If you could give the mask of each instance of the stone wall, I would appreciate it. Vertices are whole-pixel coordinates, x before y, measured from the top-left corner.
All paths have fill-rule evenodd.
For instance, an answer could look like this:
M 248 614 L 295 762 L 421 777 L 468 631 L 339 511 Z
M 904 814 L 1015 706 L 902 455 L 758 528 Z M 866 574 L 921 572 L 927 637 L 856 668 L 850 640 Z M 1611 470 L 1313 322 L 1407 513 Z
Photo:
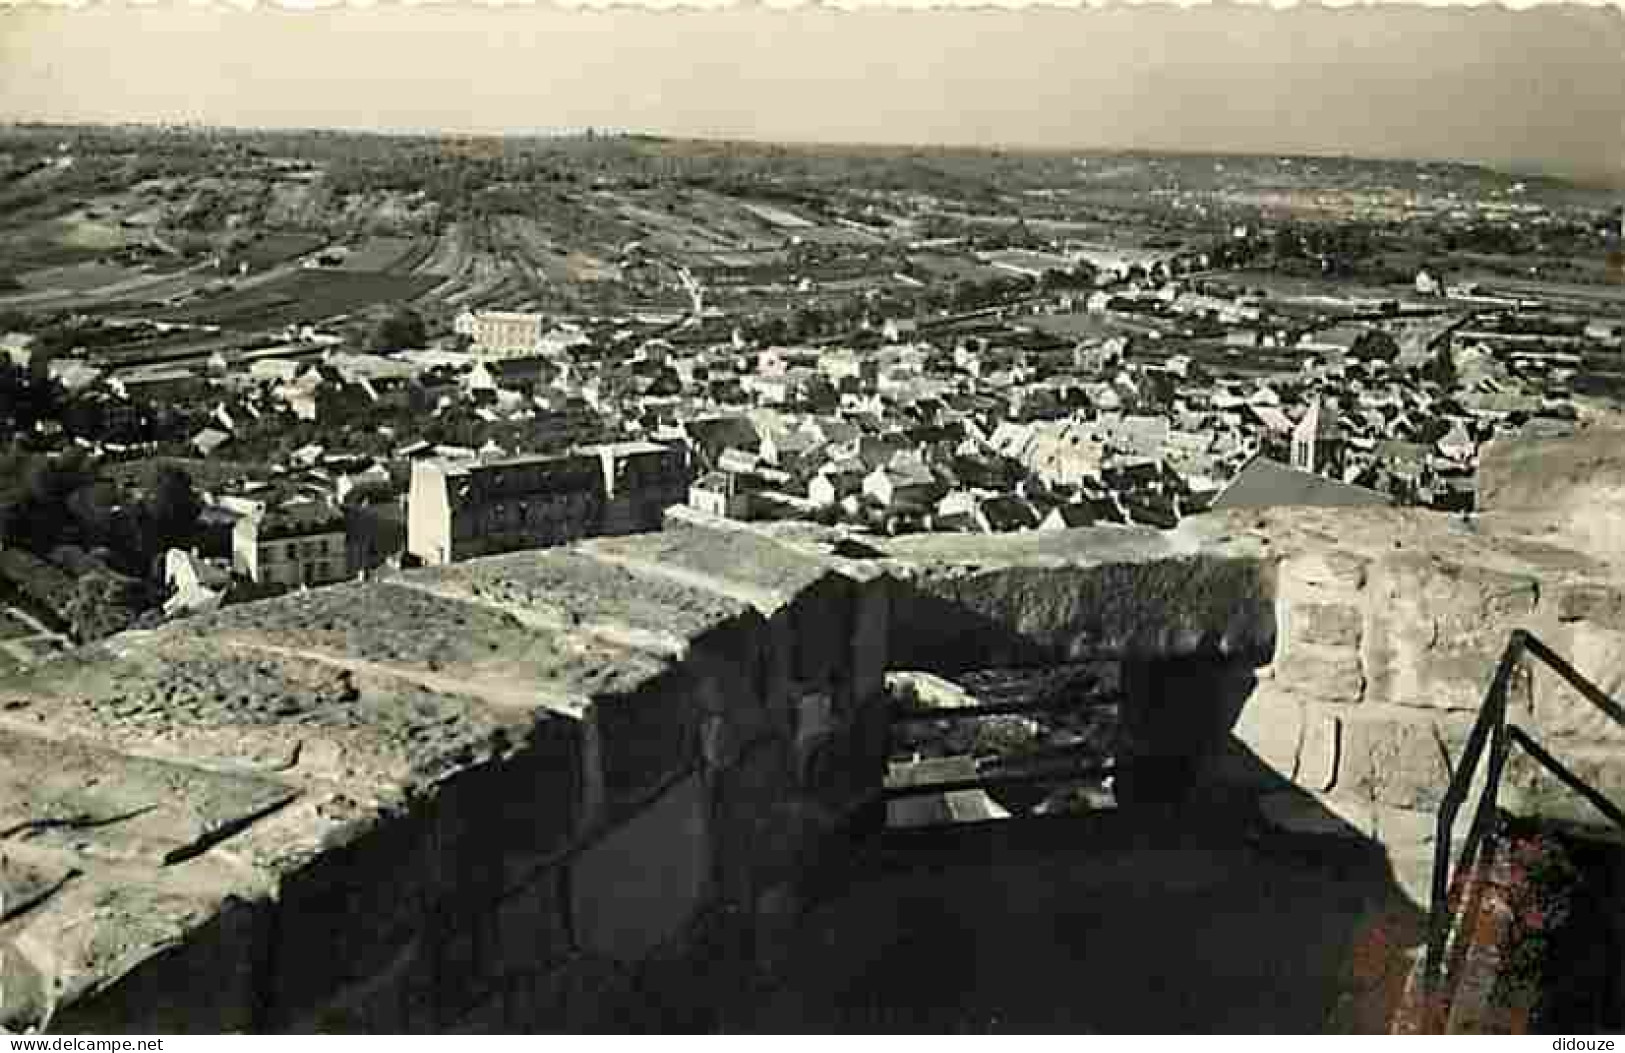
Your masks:
M 1625 594 L 1613 569 L 1509 522 L 1393 510 L 1299 509 L 1200 516 L 1170 533 L 1131 529 L 1069 531 L 1015 538 L 922 538 L 861 544 L 815 526 L 745 527 L 674 509 L 664 531 L 485 559 L 237 607 L 86 648 L 0 685 L 0 1024 L 74 1031 L 560 1030 L 669 1024 L 774 955 L 810 876 L 843 853 L 842 831 L 877 810 L 887 753 L 886 669 L 938 670 L 1068 658 L 1125 661 L 1127 752 L 1155 777 L 1136 789 L 1148 798 L 1180 783 L 1260 794 L 1268 816 L 1381 840 L 1422 901 L 1433 811 L 1511 629 L 1531 628 L 1608 692 L 1625 683 Z M 1620 736 L 1561 684 L 1540 673 L 1515 684 L 1514 718 L 1605 791 L 1625 789 Z M 1513 770 L 1507 802 L 1545 814 L 1582 814 L 1587 806 L 1522 764 Z
M 878 580 L 757 539 L 677 526 L 667 532 L 485 560 L 229 609 L 149 634 L 129 634 L 0 686 L 0 882 L 5 1026 L 73 1031 L 472 1031 L 667 1026 L 765 956 L 806 879 L 853 819 L 875 803 L 885 766 L 885 714 L 880 700 L 887 593 Z
M 1435 813 L 1512 631 L 1529 629 L 1610 695 L 1625 685 L 1624 597 L 1612 567 L 1526 531 L 1524 523 L 1487 516 L 1472 520 L 1416 512 L 1296 509 L 1228 517 L 1228 528 L 1266 538 L 1279 559 L 1275 619 L 1279 635 L 1272 662 L 1258 670 L 1259 684 L 1239 715 L 1226 773 L 1240 771 L 1235 752 L 1250 753 L 1260 789 L 1288 777 L 1305 799 L 1417 864 L 1426 864 Z M 1512 680 L 1508 717 L 1615 800 L 1625 800 L 1625 730 L 1543 666 L 1526 659 Z M 1606 822 L 1600 814 L 1515 750 L 1500 802 L 1514 810 L 1593 825 Z M 1422 896 L 1421 872 L 1412 869 L 1407 883 Z

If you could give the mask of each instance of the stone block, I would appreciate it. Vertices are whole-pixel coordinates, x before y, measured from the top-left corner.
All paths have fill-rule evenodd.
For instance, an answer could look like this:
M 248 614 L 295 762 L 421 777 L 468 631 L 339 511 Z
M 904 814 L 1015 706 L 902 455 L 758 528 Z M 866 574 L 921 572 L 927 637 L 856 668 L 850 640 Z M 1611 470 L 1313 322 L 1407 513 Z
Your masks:
M 1538 589 L 1536 577 L 1424 556 L 1403 554 L 1388 557 L 1377 565 L 1370 585 L 1373 619 L 1362 648 L 1372 701 L 1443 709 L 1478 710 L 1512 630 L 1525 626 L 1536 612 Z
M 634 977 L 631 969 L 612 960 L 589 954 L 577 954 L 561 966 L 539 976 L 527 992 L 516 990 L 510 993 L 510 1022 L 515 1031 L 554 1033 L 629 1032 L 638 1021 L 640 1000 L 634 994 Z
M 731 768 L 715 775 L 714 836 L 720 896 L 728 903 L 749 904 L 760 882 L 786 879 L 798 857 L 784 804 L 796 793 L 790 751 L 782 740 L 766 739 L 751 746 Z
M 1339 768 L 1336 783 L 1337 793 L 1367 799 L 1382 805 L 1426 811 L 1435 808 L 1443 796 L 1474 719 L 1472 714 L 1447 714 L 1403 707 L 1361 707 L 1342 718 Z M 1480 781 L 1488 761 L 1481 756 L 1478 769 Z
M 1357 605 L 1343 603 L 1297 602 L 1283 605 L 1284 636 L 1288 653 L 1298 644 L 1321 645 L 1332 647 L 1353 648 L 1359 647 L 1362 631 L 1362 612 Z
M 677 775 L 694 767 L 701 757 L 700 729 L 705 717 L 697 696 L 695 681 L 686 668 L 673 666 L 660 676 L 625 693 L 603 694 L 593 698 L 584 716 L 590 727 L 591 747 L 586 755 L 595 761 L 608 816 L 587 816 L 589 825 L 618 816 L 642 802 Z
M 712 856 L 707 799 L 701 778 L 690 775 L 582 850 L 570 864 L 572 930 L 578 946 L 592 954 L 623 962 L 637 961 L 675 934 L 704 905 L 711 890 Z
M 510 752 L 460 772 L 439 787 L 425 807 L 433 842 L 432 853 L 437 899 L 453 898 L 490 902 L 529 880 L 536 871 L 571 845 L 581 821 L 583 807 L 581 733 L 576 721 L 543 713 L 523 741 L 514 743 Z
M 251 1031 L 261 1027 L 256 974 L 264 959 L 271 922 L 269 902 L 188 890 L 181 881 L 148 885 L 86 877 L 72 883 L 24 917 L 6 954 L 30 963 L 53 992 L 57 1009 L 51 1021 L 52 1030 L 71 1033 L 143 1032 L 198 1034 Z M 6 1020 L 21 1007 L 10 1004 L 15 992 L 7 988 L 8 1002 L 0 1010 Z
M 891 654 L 894 667 L 949 673 L 967 669 L 1069 660 L 1176 657 L 1215 655 L 1242 657 L 1267 652 L 1275 636 L 1273 567 L 1260 559 L 1166 552 L 1124 553 L 1118 562 L 1110 551 L 1076 553 L 1072 563 L 1055 556 L 1044 562 L 1003 556 L 989 544 L 980 564 L 887 564 L 898 578 L 893 593 Z M 937 549 L 918 545 L 894 545 L 900 556 Z M 953 555 L 966 542 L 929 540 Z
M 1613 836 L 1618 832 L 1609 819 L 1582 796 L 1562 783 L 1553 773 L 1521 749 L 1514 748 L 1509 758 L 1500 799 L 1502 807 L 1514 813 L 1610 832 Z M 1570 742 L 1544 741 L 1543 745 L 1558 763 L 1620 809 L 1625 811 L 1625 750 L 1612 746 L 1586 746 Z
M 1270 679 L 1279 690 L 1317 701 L 1348 704 L 1360 702 L 1365 697 L 1367 685 L 1360 653 L 1352 648 L 1322 646 L 1299 642 L 1277 655 L 1270 668 Z
M 1340 733 L 1339 709 L 1309 702 L 1278 690 L 1272 684 L 1261 686 L 1247 701 L 1231 732 L 1235 746 L 1243 747 L 1250 756 L 1224 765 L 1220 780 L 1273 788 L 1284 779 L 1312 791 L 1330 790 L 1336 779 Z
M 159 866 L 193 857 L 286 804 L 299 793 L 294 787 L 264 777 L 218 773 L 184 765 L 127 756 L 74 741 L 0 731 L 0 829 L 34 843 L 64 849 L 88 858 Z
M 481 940 L 481 957 L 478 968 L 492 979 L 545 972 L 566 957 L 570 948 L 565 901 L 562 890 L 564 869 L 547 869 L 534 877 L 528 884 L 507 896 L 484 916 L 489 931 Z
M 1584 621 L 1601 628 L 1625 631 L 1625 590 L 1613 585 L 1595 582 L 1572 582 L 1559 584 L 1551 593 L 1549 602 L 1560 622 Z
M 1605 742 L 1618 744 L 1625 753 L 1625 718 L 1625 700 L 1625 632 L 1602 628 L 1585 621 L 1561 626 L 1555 633 L 1541 633 L 1541 639 L 1595 687 L 1616 703 L 1616 714 L 1611 714 L 1588 699 L 1539 659 L 1526 658 L 1523 664 L 1530 681 L 1532 730 L 1538 740 L 1572 738 L 1588 744 Z
M 433 910 L 442 897 L 443 864 L 435 855 L 436 837 L 428 805 L 380 814 L 359 809 L 353 822 L 333 828 L 320 852 L 283 873 L 279 886 L 273 961 L 299 965 L 276 970 L 269 979 L 267 997 L 276 1020 L 300 1020 L 330 999 L 334 992 L 385 971 L 412 942 L 431 930 Z M 348 802 L 336 799 L 325 804 L 330 810 L 343 810 Z
M 436 975 L 432 956 L 424 952 L 424 940 L 414 938 L 404 945 L 382 970 L 339 989 L 326 1002 L 297 1021 L 281 1023 L 278 1030 L 289 1033 L 393 1034 L 421 1032 L 438 1028 L 442 1019 L 433 999 Z
M 1283 590 L 1298 587 L 1325 589 L 1349 592 L 1361 589 L 1366 584 L 1367 560 L 1357 555 L 1332 549 L 1308 552 L 1283 560 L 1280 569 Z
M 1231 732 L 1236 741 L 1276 775 L 1290 781 L 1297 780 L 1305 735 L 1305 707 L 1300 699 L 1273 691 L 1260 690 L 1247 700 Z
M 888 576 L 874 574 L 854 581 L 851 651 L 848 667 L 850 671 L 850 690 L 855 704 L 861 705 L 884 692 L 886 672 L 890 664 L 889 642 L 892 583 Z

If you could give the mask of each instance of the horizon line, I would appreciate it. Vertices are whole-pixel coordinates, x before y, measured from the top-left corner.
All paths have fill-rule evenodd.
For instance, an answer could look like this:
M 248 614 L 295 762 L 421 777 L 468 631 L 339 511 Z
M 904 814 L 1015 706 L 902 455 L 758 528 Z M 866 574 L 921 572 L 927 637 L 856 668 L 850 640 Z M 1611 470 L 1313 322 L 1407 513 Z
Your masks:
M 482 130 L 401 126 L 375 128 L 338 125 L 256 124 L 156 118 L 94 120 L 30 117 L 0 118 L 0 126 L 15 128 L 33 126 L 77 128 L 222 131 L 240 134 L 321 134 L 430 139 L 572 139 L 592 137 L 658 140 L 679 143 L 813 149 L 906 150 L 972 153 L 1022 153 L 1038 155 L 1098 154 L 1206 157 L 1278 158 L 1291 160 L 1348 161 L 1372 164 L 1444 165 L 1482 169 L 1501 175 L 1552 180 L 1583 190 L 1625 190 L 1625 172 L 1557 170 L 1534 161 L 1502 160 L 1462 157 L 1412 157 L 1380 154 L 1304 152 L 1226 148 L 1201 148 L 1111 144 L 980 143 L 960 141 L 786 139 L 672 134 L 649 130 L 587 126 L 553 129 L 516 129 Z

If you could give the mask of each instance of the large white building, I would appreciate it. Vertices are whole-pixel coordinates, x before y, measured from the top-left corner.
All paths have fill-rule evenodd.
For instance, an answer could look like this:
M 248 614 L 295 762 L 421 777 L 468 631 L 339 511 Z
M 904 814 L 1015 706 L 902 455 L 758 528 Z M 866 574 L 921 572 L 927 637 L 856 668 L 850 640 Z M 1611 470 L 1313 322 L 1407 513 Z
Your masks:
M 454 332 L 469 336 L 473 342 L 474 349 L 482 353 L 497 355 L 528 355 L 536 353 L 543 341 L 543 316 L 537 313 L 501 311 L 462 312 L 454 321 Z

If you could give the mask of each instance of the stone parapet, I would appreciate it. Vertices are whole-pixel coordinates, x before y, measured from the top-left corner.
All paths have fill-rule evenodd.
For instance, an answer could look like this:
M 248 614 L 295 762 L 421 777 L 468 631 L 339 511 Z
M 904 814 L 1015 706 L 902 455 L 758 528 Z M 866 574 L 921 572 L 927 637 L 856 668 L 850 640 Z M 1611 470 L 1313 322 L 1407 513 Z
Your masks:
M 1608 567 L 1505 524 L 1394 510 L 1300 509 L 1201 516 L 1172 531 L 1092 529 L 1002 537 L 853 538 L 807 524 L 749 527 L 674 510 L 663 531 L 479 560 L 234 607 L 77 651 L 0 682 L 0 1025 L 85 1031 L 550 1030 L 628 1026 L 638 1005 L 692 1013 L 701 983 L 729 988 L 729 966 L 772 961 L 809 876 L 841 849 L 840 832 L 878 805 L 888 754 L 887 669 L 951 674 L 968 668 L 1092 659 L 1124 661 L 1126 753 L 1179 779 L 1208 763 L 1225 782 L 1297 795 L 1274 812 L 1300 822 L 1306 810 L 1421 860 L 1431 817 L 1509 632 L 1531 628 L 1608 692 L 1625 680 L 1625 598 Z M 1513 717 L 1605 789 L 1625 784 L 1617 737 L 1568 687 L 1537 673 L 1516 682 Z M 1520 767 L 1508 783 L 1512 803 L 1543 811 L 1560 793 Z
M 835 834 L 878 795 L 887 752 L 881 695 L 889 596 L 876 575 L 770 541 L 679 522 L 665 532 L 482 560 L 245 605 L 77 652 L 0 684 L 0 943 L 5 1027 L 177 1032 L 320 1030 L 414 1031 L 613 1026 L 651 993 L 649 969 L 676 978 L 706 933 L 727 931 L 748 966 L 758 915 L 772 917 Z

